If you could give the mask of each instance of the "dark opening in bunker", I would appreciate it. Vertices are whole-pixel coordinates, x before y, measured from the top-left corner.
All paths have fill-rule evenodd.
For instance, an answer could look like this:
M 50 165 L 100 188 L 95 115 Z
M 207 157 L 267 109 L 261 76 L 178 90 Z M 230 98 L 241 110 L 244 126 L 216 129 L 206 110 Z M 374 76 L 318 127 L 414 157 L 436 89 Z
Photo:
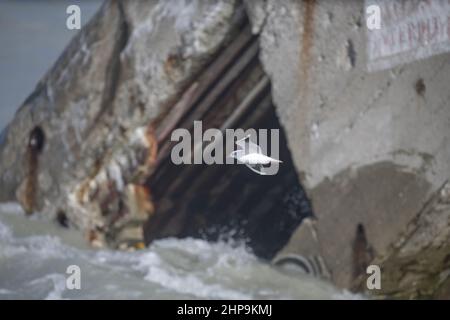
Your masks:
M 271 95 L 270 82 L 258 59 L 258 38 L 252 34 L 246 17 L 242 17 L 242 21 L 235 35 L 206 69 L 202 71 L 195 81 L 196 88 L 183 107 L 173 109 L 160 124 L 159 136 L 159 152 L 154 173 L 146 182 L 151 191 L 156 210 L 155 214 L 149 219 L 144 228 L 145 240 L 147 244 L 156 239 L 167 237 L 196 237 L 210 240 L 231 239 L 244 242 L 259 257 L 270 259 L 286 244 L 293 232 L 305 217 L 312 215 L 311 206 L 298 179 L 298 175 L 292 161 L 285 134 L 276 114 Z M 282 161 L 277 174 L 262 176 L 250 170 L 244 165 L 220 165 L 192 164 L 176 165 L 171 161 L 170 152 L 175 143 L 170 140 L 170 131 L 179 128 L 188 129 L 192 135 L 194 121 L 202 121 L 203 132 L 210 128 L 217 128 L 223 132 L 227 129 L 279 129 L 279 156 Z
M 45 143 L 45 134 L 43 130 L 40 126 L 36 126 L 30 133 L 29 138 L 28 147 L 34 152 L 38 154 L 41 153 L 44 147 Z

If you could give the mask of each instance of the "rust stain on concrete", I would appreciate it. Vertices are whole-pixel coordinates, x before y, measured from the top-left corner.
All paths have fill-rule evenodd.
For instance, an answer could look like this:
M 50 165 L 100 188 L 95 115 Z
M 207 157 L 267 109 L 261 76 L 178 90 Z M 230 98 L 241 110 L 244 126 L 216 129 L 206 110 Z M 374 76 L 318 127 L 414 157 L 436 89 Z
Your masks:
M 309 68 L 311 61 L 311 51 L 313 43 L 314 33 L 314 15 L 316 4 L 316 0 L 304 0 L 303 3 L 305 7 L 304 9 L 303 26 L 303 31 L 301 39 L 301 54 L 300 52 L 301 71 L 302 79 L 300 79 L 302 84 L 306 87 L 309 79 Z
M 43 130 L 38 126 L 33 129 L 30 133 L 26 153 L 26 174 L 25 178 L 17 191 L 17 198 L 27 215 L 31 215 L 36 208 L 38 185 L 38 179 L 39 157 L 43 150 L 45 142 L 45 135 Z

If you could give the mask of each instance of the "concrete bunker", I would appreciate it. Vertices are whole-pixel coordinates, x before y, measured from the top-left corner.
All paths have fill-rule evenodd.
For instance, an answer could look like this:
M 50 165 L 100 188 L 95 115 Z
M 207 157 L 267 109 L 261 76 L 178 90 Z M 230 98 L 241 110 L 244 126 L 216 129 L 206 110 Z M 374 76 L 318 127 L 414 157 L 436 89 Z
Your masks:
M 145 242 L 148 244 L 155 239 L 167 237 L 197 237 L 212 240 L 227 238 L 245 242 L 257 256 L 270 260 L 287 242 L 304 217 L 312 215 L 310 203 L 298 179 L 298 174 L 293 164 L 284 131 L 279 122 L 272 100 L 270 82 L 258 59 L 259 48 L 257 36 L 252 35 L 246 16 L 239 27 L 239 32 L 202 73 L 195 83 L 205 87 L 201 95 L 191 100 L 190 106 L 176 115 L 176 109 L 162 121 L 167 125 L 161 129 L 167 133 L 159 135 L 159 151 L 155 169 L 146 182 L 146 186 L 151 190 L 155 211 L 144 227 Z M 208 165 L 204 164 L 174 165 L 170 158 L 170 151 L 174 144 L 169 137 L 170 129 L 185 128 L 193 134 L 194 121 L 202 121 L 203 129 L 218 128 L 223 132 L 227 129 L 280 129 L 279 155 L 282 162 L 277 175 L 263 176 L 256 174 L 243 165 Z M 177 117 L 171 122 L 168 117 Z

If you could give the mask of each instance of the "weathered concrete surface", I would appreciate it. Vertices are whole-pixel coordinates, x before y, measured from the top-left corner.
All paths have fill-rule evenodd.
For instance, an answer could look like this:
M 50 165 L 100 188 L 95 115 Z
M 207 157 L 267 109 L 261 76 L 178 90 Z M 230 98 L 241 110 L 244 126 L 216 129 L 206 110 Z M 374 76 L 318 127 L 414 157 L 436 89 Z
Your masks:
M 40 211 L 52 216 L 67 217 L 69 221 L 86 232 L 86 237 L 94 244 L 103 245 L 105 241 L 114 246 L 120 246 L 119 239 L 142 241 L 142 228 L 135 228 L 154 211 L 150 200 L 150 191 L 140 184 L 151 169 L 157 153 L 155 134 L 159 116 L 170 111 L 176 99 L 185 88 L 187 83 L 202 69 L 231 36 L 239 10 L 234 1 L 194 2 L 113 1 L 105 2 L 100 11 L 76 37 L 20 109 L 12 122 L 1 136 L 0 157 L 0 201 L 18 199 L 27 212 Z M 30 135 L 34 129 L 43 132 L 41 140 L 36 142 Z M 35 143 L 42 144 L 42 148 L 36 148 Z
M 450 299 L 450 280 L 449 276 L 450 250 L 449 242 L 450 234 L 450 184 L 446 183 L 430 200 L 415 218 L 408 224 L 404 233 L 389 250 L 387 254 L 381 255 L 373 262 L 383 266 L 383 272 L 384 276 L 382 289 L 379 294 L 403 298 L 433 298 Z
M 420 296 L 420 290 L 436 285 L 439 277 L 448 278 L 449 220 L 448 207 L 423 211 L 426 203 L 439 192 L 450 176 L 450 108 L 449 103 L 450 55 L 446 54 L 401 66 L 382 72 L 370 73 L 366 72 L 364 1 L 249 1 L 245 3 L 251 16 L 255 32 L 260 34 L 261 60 L 272 81 L 274 100 L 281 123 L 286 129 L 289 146 L 301 179 L 311 199 L 317 220 L 315 226 L 322 254 L 332 273 L 333 282 L 343 287 L 352 287 L 357 277 L 353 271 L 360 264 L 368 264 L 372 251 L 387 268 L 382 276 L 389 278 L 389 290 L 394 290 L 396 282 L 404 280 L 398 290 L 411 296 Z M 393 244 L 398 243 L 410 224 L 415 226 L 414 237 L 442 239 L 437 243 L 423 240 L 428 252 L 432 250 L 437 254 L 425 256 L 423 250 L 408 250 L 408 259 L 394 259 Z M 406 273 L 402 273 L 400 278 L 387 273 L 403 268 L 406 260 L 424 261 L 435 270 L 433 281 L 421 281 L 426 269 L 420 269 L 421 275 L 409 282 Z M 295 234 L 282 254 L 303 253 L 297 240 L 305 237 Z M 367 246 L 355 244 L 358 224 L 365 230 Z M 366 257 L 366 261 L 355 261 L 354 256 Z M 310 232 L 303 227 L 296 232 Z M 354 250 L 366 250 L 365 255 Z

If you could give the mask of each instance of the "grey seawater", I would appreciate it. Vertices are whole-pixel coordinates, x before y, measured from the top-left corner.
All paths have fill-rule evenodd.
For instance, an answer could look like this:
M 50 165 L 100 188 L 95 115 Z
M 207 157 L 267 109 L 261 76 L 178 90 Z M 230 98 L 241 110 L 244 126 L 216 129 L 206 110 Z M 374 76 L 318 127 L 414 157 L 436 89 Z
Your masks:
M 77 231 L 63 229 L 38 217 L 26 218 L 17 204 L 1 204 L 0 209 L 0 299 L 352 299 L 360 297 L 338 290 L 329 284 L 302 274 L 289 275 L 265 262 L 258 259 L 244 246 L 223 242 L 212 243 L 196 239 L 166 239 L 157 241 L 147 249 L 134 252 L 122 252 L 107 250 L 95 250 L 87 247 Z M 70 290 L 66 288 L 67 267 L 74 264 L 81 268 L 81 290 Z

